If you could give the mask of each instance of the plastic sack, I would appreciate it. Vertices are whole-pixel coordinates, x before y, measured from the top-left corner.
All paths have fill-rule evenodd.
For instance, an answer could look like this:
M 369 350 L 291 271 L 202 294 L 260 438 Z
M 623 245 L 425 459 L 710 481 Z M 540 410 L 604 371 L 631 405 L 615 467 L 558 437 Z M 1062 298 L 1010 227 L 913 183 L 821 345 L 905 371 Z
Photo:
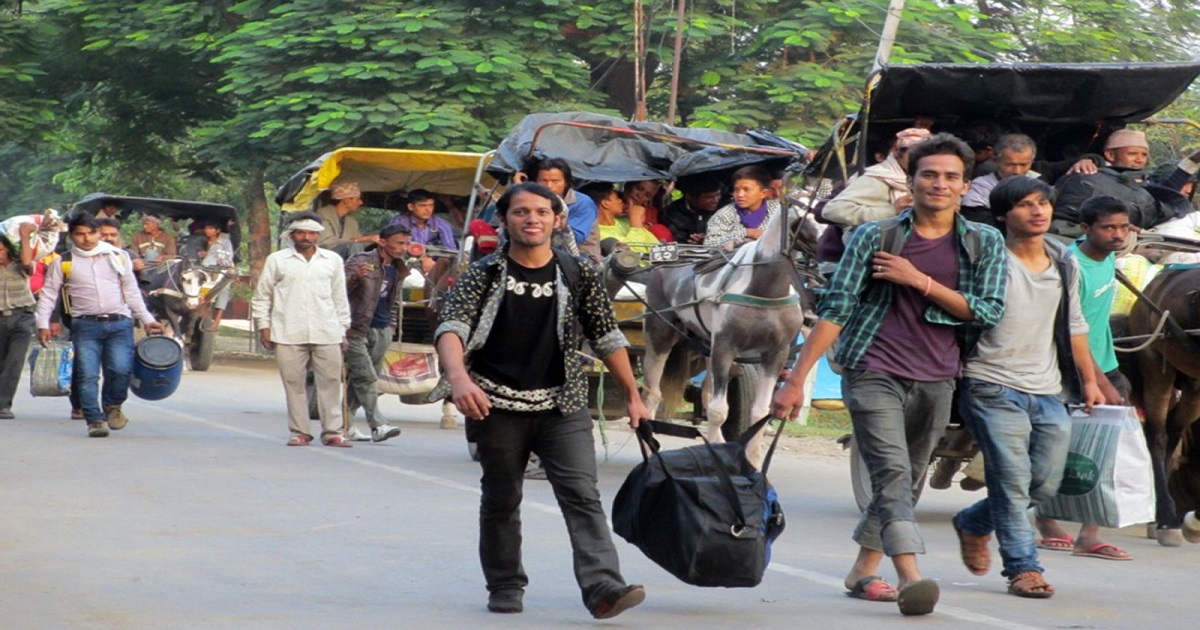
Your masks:
M 429 392 L 437 385 L 439 378 L 439 369 L 436 351 L 432 345 L 393 342 L 389 347 L 378 370 L 377 391 L 383 394 L 409 395 Z
M 73 347 L 69 341 L 51 341 L 48 347 L 44 348 L 35 345 L 30 354 L 29 361 L 31 371 L 30 386 L 30 394 L 36 397 L 67 396 L 70 392 L 72 381 L 72 372 L 74 356 Z

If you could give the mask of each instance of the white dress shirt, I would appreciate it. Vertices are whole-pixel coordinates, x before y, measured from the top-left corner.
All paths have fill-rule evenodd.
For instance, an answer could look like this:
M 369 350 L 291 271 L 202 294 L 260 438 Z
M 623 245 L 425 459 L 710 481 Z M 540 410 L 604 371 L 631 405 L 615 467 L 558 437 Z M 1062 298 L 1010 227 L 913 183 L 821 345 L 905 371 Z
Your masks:
M 344 265 L 342 258 L 332 251 L 318 247 L 310 260 L 291 248 L 275 252 L 268 256 L 259 278 L 254 296 L 251 303 L 252 315 L 258 328 L 269 328 L 271 342 L 281 344 L 340 344 L 350 324 L 350 311 L 345 284 Z

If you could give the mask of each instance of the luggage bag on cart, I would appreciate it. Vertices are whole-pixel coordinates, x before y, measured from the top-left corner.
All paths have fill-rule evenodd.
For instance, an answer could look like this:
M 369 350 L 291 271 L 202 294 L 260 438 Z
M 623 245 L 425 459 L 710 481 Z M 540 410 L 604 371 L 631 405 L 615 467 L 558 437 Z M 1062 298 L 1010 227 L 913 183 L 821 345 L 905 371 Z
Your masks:
M 697 428 L 654 421 L 641 423 L 637 435 L 643 450 L 644 461 L 633 469 L 615 497 L 612 510 L 613 530 L 679 579 L 694 586 L 751 587 L 760 584 L 770 559 L 770 546 L 784 529 L 784 516 L 773 487 L 767 481 L 766 473 L 783 428 L 782 423 L 763 461 L 762 471 L 755 470 L 745 456 L 746 442 L 769 422 L 769 416 L 752 425 L 736 442 L 714 444 L 705 440 L 703 444 L 661 452 L 652 432 L 705 439 Z

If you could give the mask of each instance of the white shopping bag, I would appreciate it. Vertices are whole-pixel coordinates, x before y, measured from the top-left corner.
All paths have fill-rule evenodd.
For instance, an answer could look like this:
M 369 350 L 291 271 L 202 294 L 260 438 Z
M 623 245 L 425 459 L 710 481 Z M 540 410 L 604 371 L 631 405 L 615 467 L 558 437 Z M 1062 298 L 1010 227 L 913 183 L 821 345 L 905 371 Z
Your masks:
M 1153 475 L 1150 458 L 1140 421 L 1134 408 L 1117 406 L 1096 406 L 1089 415 L 1079 410 L 1072 414 L 1072 431 L 1068 460 L 1058 495 L 1049 501 L 1038 506 L 1038 516 L 1114 528 L 1153 521 L 1155 517 L 1155 499 Z

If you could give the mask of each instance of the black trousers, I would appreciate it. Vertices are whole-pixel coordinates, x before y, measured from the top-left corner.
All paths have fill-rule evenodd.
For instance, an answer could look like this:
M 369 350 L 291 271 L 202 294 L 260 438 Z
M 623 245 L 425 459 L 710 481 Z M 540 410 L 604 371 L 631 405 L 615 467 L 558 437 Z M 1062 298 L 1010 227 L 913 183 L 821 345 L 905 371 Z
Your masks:
M 574 571 L 585 605 L 589 607 L 624 587 L 618 559 L 599 494 L 592 420 L 585 409 L 565 416 L 555 412 L 537 415 L 512 413 L 494 410 L 485 420 L 469 420 L 471 437 L 477 442 L 479 459 L 482 468 L 479 553 L 488 591 L 523 588 L 529 583 L 521 559 L 522 536 L 520 514 L 525 468 L 531 453 L 538 454 L 565 520 L 573 551 Z

